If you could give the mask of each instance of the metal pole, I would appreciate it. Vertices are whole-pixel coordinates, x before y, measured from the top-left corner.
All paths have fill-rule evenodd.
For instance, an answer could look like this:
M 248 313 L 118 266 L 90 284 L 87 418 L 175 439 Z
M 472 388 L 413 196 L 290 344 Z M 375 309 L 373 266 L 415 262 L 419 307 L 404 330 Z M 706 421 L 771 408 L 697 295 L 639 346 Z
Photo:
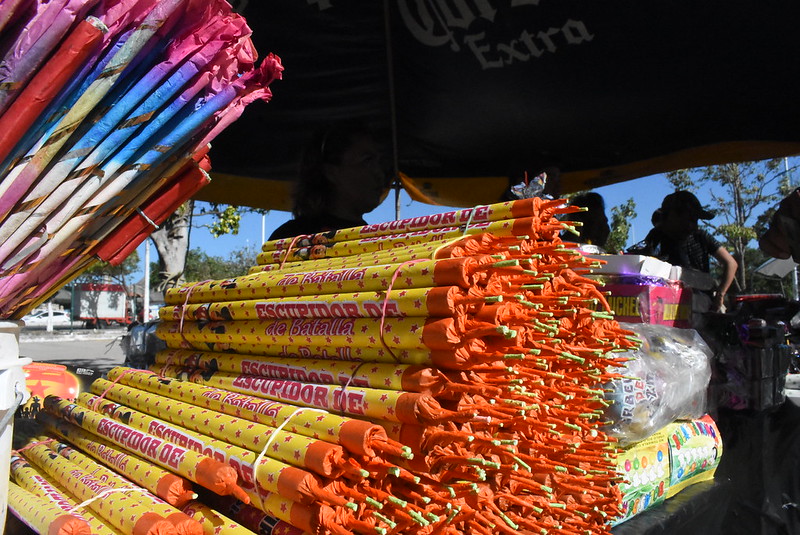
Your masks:
M 143 293 L 143 314 L 142 312 L 143 323 L 150 321 L 150 238 L 145 239 L 145 257 Z
M 800 300 L 800 294 L 798 282 L 798 269 L 796 265 L 792 272 L 792 280 L 793 296 L 795 300 Z M 792 178 L 789 174 L 789 168 L 788 157 L 784 157 L 784 161 L 785 171 L 790 186 L 794 186 Z
M 53 327 L 52 306 L 52 302 L 48 300 L 47 305 L 47 311 L 46 332 L 53 332 Z

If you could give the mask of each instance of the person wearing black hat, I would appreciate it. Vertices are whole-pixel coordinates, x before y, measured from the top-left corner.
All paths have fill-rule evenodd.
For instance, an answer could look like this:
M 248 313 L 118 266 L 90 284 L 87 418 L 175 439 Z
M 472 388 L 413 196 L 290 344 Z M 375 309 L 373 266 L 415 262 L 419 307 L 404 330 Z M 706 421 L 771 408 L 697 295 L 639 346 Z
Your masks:
M 691 268 L 708 273 L 710 269 L 710 258 L 713 257 L 722 267 L 723 273 L 714 295 L 714 311 L 722 310 L 724 298 L 733 281 L 738 265 L 736 261 L 720 242 L 704 230 L 698 227 L 698 220 L 712 219 L 715 213 L 703 207 L 695 195 L 688 191 L 677 191 L 666 196 L 661 203 L 659 220 L 643 241 L 626 252 L 653 256 L 677 266 Z

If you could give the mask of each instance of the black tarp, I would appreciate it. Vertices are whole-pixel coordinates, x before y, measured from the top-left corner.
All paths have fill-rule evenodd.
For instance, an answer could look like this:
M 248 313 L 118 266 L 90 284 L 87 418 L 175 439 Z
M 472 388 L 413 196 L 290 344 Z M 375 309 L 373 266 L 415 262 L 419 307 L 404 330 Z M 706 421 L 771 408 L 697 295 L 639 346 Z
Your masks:
M 458 207 L 495 201 L 510 182 L 549 166 L 561 168 L 564 191 L 580 190 L 683 167 L 800 153 L 800 108 L 796 104 L 796 81 L 800 79 L 799 3 L 791 1 L 491 0 L 274 0 L 238 2 L 251 28 L 258 52 L 279 54 L 285 67 L 284 79 L 273 84 L 273 102 L 251 104 L 240 119 L 216 139 L 211 151 L 214 182 L 198 198 L 287 209 L 286 182 L 292 180 L 298 150 L 314 128 L 335 119 L 358 117 L 369 119 L 385 140 L 398 170 L 411 178 L 406 184 L 431 201 Z

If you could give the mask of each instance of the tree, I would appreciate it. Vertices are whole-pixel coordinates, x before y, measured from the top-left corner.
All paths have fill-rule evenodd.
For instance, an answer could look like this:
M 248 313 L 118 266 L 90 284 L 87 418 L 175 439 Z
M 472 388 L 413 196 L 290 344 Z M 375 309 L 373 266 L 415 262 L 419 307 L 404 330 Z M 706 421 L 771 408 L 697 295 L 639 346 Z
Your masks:
M 789 178 L 781 168 L 784 159 L 773 159 L 764 161 L 732 163 L 699 168 L 674 171 L 667 174 L 667 178 L 676 190 L 705 191 L 710 193 L 713 208 L 717 213 L 715 219 L 705 224 L 732 249 L 732 254 L 739 265 L 736 276 L 736 283 L 740 291 L 748 291 L 752 290 L 748 250 L 753 248 L 753 242 L 763 230 L 767 215 L 772 206 L 782 198 L 781 191 L 788 187 Z
M 183 277 L 189 243 L 193 202 L 188 200 L 157 229 L 150 235 L 158 253 L 158 265 L 156 271 L 156 278 L 157 282 L 154 286 L 158 292 L 162 292 L 168 288 L 172 288 L 183 282 Z
M 206 280 L 221 280 L 241 276 L 248 273 L 249 269 L 256 264 L 256 258 L 259 251 L 255 246 L 247 246 L 230 252 L 232 253 L 226 258 L 210 255 L 198 248 L 193 248 L 188 251 L 186 257 L 184 277 L 187 282 L 194 282 Z M 151 286 L 158 282 L 156 270 L 158 264 L 154 263 L 151 272 Z
M 127 287 L 129 282 L 128 277 L 137 270 L 139 262 L 139 257 L 138 252 L 134 250 L 120 265 L 114 266 L 105 262 L 99 262 L 93 265 L 82 273 L 75 281 L 79 283 L 84 283 L 115 282 Z
M 263 213 L 263 210 L 189 201 L 185 203 L 156 230 L 151 235 L 159 257 L 151 285 L 159 291 L 174 287 L 190 279 L 186 274 L 190 242 L 190 233 L 196 216 L 210 216 L 214 218 L 210 224 L 200 224 L 197 228 L 206 228 L 213 236 L 218 237 L 224 234 L 238 234 L 241 214 L 247 212 Z
M 615 253 L 622 251 L 626 248 L 632 221 L 636 218 L 637 214 L 635 209 L 636 205 L 634 199 L 630 198 L 623 204 L 612 207 L 611 212 L 612 215 L 610 225 L 611 231 L 605 247 L 608 252 Z
M 247 274 L 250 267 L 255 265 L 258 251 L 252 245 L 231 251 L 229 258 L 209 255 L 198 248 L 191 249 L 187 257 L 185 277 L 188 282 L 226 279 L 241 276 Z

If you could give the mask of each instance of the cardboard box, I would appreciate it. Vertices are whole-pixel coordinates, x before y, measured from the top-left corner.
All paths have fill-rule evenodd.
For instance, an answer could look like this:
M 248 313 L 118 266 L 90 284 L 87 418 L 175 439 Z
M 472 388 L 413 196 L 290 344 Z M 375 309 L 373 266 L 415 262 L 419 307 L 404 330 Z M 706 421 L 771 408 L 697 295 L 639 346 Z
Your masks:
M 622 282 L 617 282 L 613 279 L 607 281 L 602 289 L 609 294 L 607 300 L 613 311 L 616 319 L 621 322 L 658 324 L 672 327 L 691 328 L 692 308 L 692 293 L 690 289 L 686 288 L 679 282 L 662 280 L 654 284 L 637 284 Z
M 673 267 L 671 264 L 650 256 L 634 255 L 587 254 L 586 256 L 591 259 L 601 260 L 602 265 L 598 268 L 593 270 L 593 273 L 604 275 L 636 275 L 653 276 L 665 279 L 669 278 Z

